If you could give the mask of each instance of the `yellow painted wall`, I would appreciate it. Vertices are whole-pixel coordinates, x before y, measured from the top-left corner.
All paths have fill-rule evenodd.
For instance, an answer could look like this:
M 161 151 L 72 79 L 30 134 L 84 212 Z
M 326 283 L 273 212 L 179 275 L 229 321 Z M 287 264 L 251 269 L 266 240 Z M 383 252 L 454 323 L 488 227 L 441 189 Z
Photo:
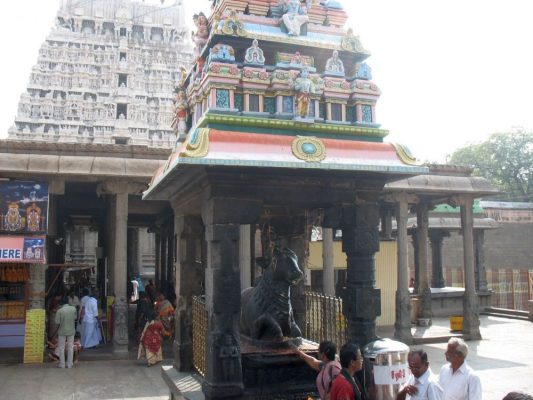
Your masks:
M 395 321 L 395 296 L 397 281 L 397 246 L 395 241 L 382 241 L 380 244 L 380 249 L 376 256 L 376 286 L 381 289 L 381 315 L 375 323 L 379 326 L 393 325 Z M 310 245 L 307 268 L 311 270 L 318 270 L 322 269 L 322 242 L 311 242 Z M 341 241 L 334 241 L 334 264 L 336 269 L 346 269 L 346 256 L 342 251 L 342 245 Z

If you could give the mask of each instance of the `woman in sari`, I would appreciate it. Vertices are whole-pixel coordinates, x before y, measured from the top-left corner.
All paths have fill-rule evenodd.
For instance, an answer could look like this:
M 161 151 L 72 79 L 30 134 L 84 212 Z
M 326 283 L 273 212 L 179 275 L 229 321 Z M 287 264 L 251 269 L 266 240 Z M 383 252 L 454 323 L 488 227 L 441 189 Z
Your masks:
M 165 337 L 169 337 L 172 336 L 174 325 L 174 308 L 170 302 L 170 301 L 166 299 L 164 293 L 158 293 L 157 301 L 155 305 L 155 309 L 158 317 L 165 329 Z
M 336 359 L 336 355 L 337 349 L 335 343 L 328 341 L 324 341 L 320 343 L 318 350 L 318 359 L 301 351 L 297 347 L 295 350 L 300 359 L 302 359 L 309 367 L 318 372 L 316 383 L 321 400 L 329 400 L 329 392 L 334 380 L 341 370 L 341 365 Z
M 147 367 L 149 367 L 156 364 L 162 360 L 162 341 L 165 330 L 163 325 L 156 316 L 155 311 L 151 310 L 148 313 L 148 320 L 141 334 L 138 353 L 138 359 L 146 358 L 147 362 Z

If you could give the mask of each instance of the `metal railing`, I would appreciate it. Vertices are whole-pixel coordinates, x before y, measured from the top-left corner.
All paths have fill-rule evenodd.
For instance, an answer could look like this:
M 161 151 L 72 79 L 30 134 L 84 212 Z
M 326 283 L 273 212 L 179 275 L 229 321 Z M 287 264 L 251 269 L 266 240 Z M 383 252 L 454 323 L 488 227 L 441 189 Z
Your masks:
M 339 347 L 346 342 L 346 321 L 342 311 L 342 299 L 332 296 L 330 296 L 315 292 L 305 292 L 306 310 L 306 323 L 304 335 L 306 339 L 319 343 L 325 340 L 334 341 Z
M 336 297 L 314 292 L 305 292 L 306 312 L 306 325 L 303 334 L 306 339 L 319 343 L 325 340 L 329 340 L 335 342 L 339 347 L 346 342 L 346 321 L 342 311 L 342 299 Z M 208 324 L 208 317 L 204 298 L 197 296 L 193 296 L 193 333 L 192 337 L 193 355 L 193 365 L 200 375 L 204 376 L 206 371 L 206 335 Z
M 193 355 L 193 363 L 195 368 L 200 375 L 204 376 L 206 371 L 206 335 L 208 324 L 208 320 L 207 311 L 205 305 L 205 300 L 201 297 L 197 296 L 193 296 L 193 333 L 192 337 Z

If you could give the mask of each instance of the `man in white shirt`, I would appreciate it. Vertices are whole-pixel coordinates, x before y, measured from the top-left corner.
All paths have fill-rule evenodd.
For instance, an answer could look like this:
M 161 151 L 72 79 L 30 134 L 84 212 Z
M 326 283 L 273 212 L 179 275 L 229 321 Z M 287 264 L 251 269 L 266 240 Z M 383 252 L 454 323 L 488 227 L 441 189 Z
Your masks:
M 448 342 L 447 349 L 445 353 L 446 359 L 449 362 L 441 368 L 439 376 L 439 382 L 444 390 L 443 400 L 482 400 L 482 395 L 481 382 L 479 377 L 471 367 L 466 363 L 466 359 L 468 352 L 468 346 L 463 339 L 457 338 L 451 338 Z
M 412 350 L 408 355 L 409 368 L 412 373 L 405 385 L 401 388 L 395 400 L 441 400 L 442 398 L 443 390 L 439 384 L 437 376 L 433 374 L 429 366 L 428 357 L 426 352 L 422 350 Z

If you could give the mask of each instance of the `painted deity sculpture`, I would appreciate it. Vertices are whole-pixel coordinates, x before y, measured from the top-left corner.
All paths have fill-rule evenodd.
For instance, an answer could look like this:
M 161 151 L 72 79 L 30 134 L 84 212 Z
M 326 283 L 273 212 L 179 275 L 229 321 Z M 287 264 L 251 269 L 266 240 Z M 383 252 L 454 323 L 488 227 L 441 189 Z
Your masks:
M 337 50 L 336 50 L 334 51 L 333 52 L 332 57 L 327 60 L 325 68 L 325 73 L 328 74 L 343 76 L 345 71 L 344 69 L 344 65 L 341 59 L 339 58 L 339 54 Z
M 208 64 L 214 61 L 221 62 L 228 62 L 233 63 L 235 60 L 235 53 L 234 48 L 230 46 L 225 44 L 218 44 L 210 49 L 208 60 L 207 62 Z
M 372 78 L 372 73 L 371 68 L 368 64 L 364 63 L 360 63 L 356 64 L 356 76 L 354 76 L 358 79 L 367 80 L 371 80 Z
M 209 36 L 208 21 L 205 15 L 201 11 L 199 14 L 195 14 L 193 18 L 194 23 L 197 28 L 197 32 L 192 32 L 192 39 L 195 44 L 196 45 L 194 49 L 196 57 L 199 56 L 202 49 L 207 42 Z
M 222 20 L 212 25 L 217 27 L 217 30 L 222 32 L 227 35 L 246 36 L 246 30 L 242 21 L 240 21 L 239 16 L 235 10 L 230 10 L 228 16 L 228 12 L 225 12 Z
M 344 37 L 341 40 L 341 46 L 344 50 L 357 52 L 358 51 L 362 51 L 364 50 L 359 39 L 359 36 L 354 34 L 353 29 L 349 28 L 346 33 Z
M 249 64 L 258 65 L 264 65 L 265 61 L 265 57 L 264 56 L 263 51 L 258 45 L 258 40 L 254 39 L 252 43 L 252 46 L 247 49 L 245 55 L 245 60 L 244 58 L 245 63 Z
M 343 8 L 341 3 L 335 0 L 321 0 L 320 3 L 322 5 L 327 8 L 336 9 L 341 9 Z
M 291 84 L 296 92 L 296 105 L 297 115 L 301 118 L 306 118 L 308 114 L 311 93 L 314 93 L 316 89 L 314 84 L 310 77 L 308 68 L 304 68 L 300 73 L 299 77 Z
M 293 36 L 299 36 L 302 26 L 310 20 L 307 14 L 307 8 L 301 4 L 300 0 L 281 0 L 280 4 L 283 14 L 282 21 L 287 29 L 288 35 Z
M 180 89 L 176 94 L 174 106 L 174 110 L 175 114 L 174 119 L 172 123 L 172 127 L 176 132 L 178 141 L 184 139 L 186 135 L 187 131 L 188 104 L 186 98 L 186 94 L 184 90 Z

